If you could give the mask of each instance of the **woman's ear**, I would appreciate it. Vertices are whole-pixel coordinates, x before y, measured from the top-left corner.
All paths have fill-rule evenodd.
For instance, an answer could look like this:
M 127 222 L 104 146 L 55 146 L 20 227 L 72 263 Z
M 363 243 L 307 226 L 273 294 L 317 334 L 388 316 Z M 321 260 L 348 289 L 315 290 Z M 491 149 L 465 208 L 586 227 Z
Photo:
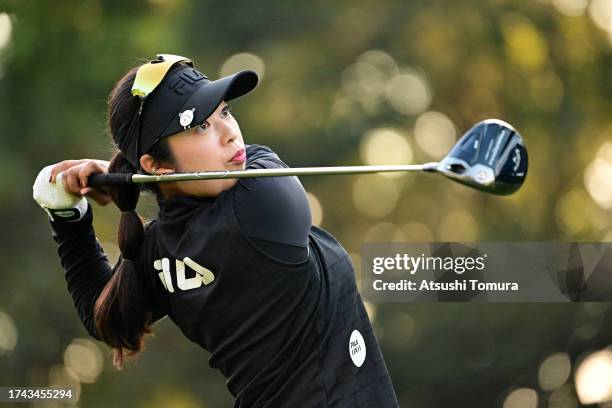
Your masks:
M 140 164 L 143 170 L 150 174 L 158 174 L 156 175 L 171 173 L 176 171 L 173 167 L 169 167 L 164 163 L 158 161 L 148 154 L 143 154 L 140 159 Z

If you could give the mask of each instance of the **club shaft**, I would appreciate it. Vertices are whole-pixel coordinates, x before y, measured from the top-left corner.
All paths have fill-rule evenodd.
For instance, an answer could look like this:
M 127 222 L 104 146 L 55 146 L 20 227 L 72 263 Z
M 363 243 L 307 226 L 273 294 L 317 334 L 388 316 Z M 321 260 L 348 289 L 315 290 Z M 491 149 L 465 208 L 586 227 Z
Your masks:
M 225 179 L 263 177 L 301 176 L 316 175 L 334 175 L 391 172 L 414 171 L 434 171 L 436 163 L 429 163 L 425 164 L 401 165 L 355 166 L 314 167 L 292 168 L 254 169 L 247 170 L 225 171 L 208 171 L 188 173 L 178 173 L 162 175 L 147 175 L 137 174 L 125 175 L 119 179 L 111 179 L 112 174 L 99 174 L 93 175 L 89 178 L 88 185 L 92 186 L 123 185 L 127 183 L 144 183 L 197 180 Z
M 166 181 L 201 180 L 235 178 L 271 177 L 290 176 L 325 175 L 335 175 L 386 172 L 413 171 L 423 171 L 423 165 L 386 165 L 382 166 L 349 166 L 327 167 L 284 168 L 242 170 L 232 171 L 214 171 L 165 175 L 155 176 L 135 174 L 131 177 L 134 183 L 140 183 Z

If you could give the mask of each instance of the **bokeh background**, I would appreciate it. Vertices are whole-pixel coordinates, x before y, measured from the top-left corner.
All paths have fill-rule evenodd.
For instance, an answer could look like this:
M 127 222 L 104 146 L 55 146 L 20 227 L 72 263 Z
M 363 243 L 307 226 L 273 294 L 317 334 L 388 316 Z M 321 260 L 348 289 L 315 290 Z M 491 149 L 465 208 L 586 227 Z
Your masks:
M 612 0 L 522 0 L 408 1 L 392 0 L 251 2 L 167 0 L 107 1 L 0 0 L 0 218 L 3 228 L 0 237 L 0 385 L 30 386 L 71 385 L 79 392 L 78 407 L 229 407 L 233 402 L 221 375 L 207 366 L 208 354 L 187 340 L 168 318 L 159 322 L 140 359 L 121 372 L 114 371 L 107 346 L 87 337 L 68 294 L 46 216 L 32 199 L 31 186 L 40 168 L 65 159 L 110 158 L 111 146 L 105 131 L 105 102 L 114 81 L 141 59 L 163 52 L 190 56 L 199 69 L 214 79 L 245 67 L 259 72 L 261 81 L 257 89 L 232 105 L 246 142 L 271 146 L 289 166 L 388 164 L 433 161 L 443 156 L 464 131 L 483 118 L 496 117 L 512 123 L 523 135 L 530 152 L 530 174 L 522 190 L 510 197 L 488 196 L 432 175 L 303 177 L 301 181 L 309 193 L 315 223 L 333 233 L 351 254 L 359 274 L 359 254 L 363 241 L 612 241 Z M 573 304 L 446 304 L 367 303 L 402 407 L 572 408 L 580 406 L 612 407 L 612 311 L 607 303 Z M 116 260 L 117 208 L 94 206 L 96 232 L 110 258 Z M 157 214 L 153 198 L 144 196 L 139 205 L 142 213 L 152 218 Z

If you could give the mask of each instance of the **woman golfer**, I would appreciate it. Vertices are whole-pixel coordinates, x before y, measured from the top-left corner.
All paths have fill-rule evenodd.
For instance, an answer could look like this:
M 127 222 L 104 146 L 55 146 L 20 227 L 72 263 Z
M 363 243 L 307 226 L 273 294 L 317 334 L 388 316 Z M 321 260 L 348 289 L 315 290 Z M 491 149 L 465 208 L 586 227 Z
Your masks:
M 127 72 L 115 85 L 108 98 L 107 124 L 116 152 L 109 163 L 101 160 L 67 160 L 49 167 L 44 189 L 37 178 L 33 197 L 47 210 L 68 286 L 81 319 L 91 336 L 112 347 L 115 367 L 121 368 L 126 358 L 139 352 L 152 323 L 167 315 L 187 337 L 211 353 L 209 365 L 222 371 L 237 407 L 398 407 L 398 402 L 381 352 L 356 286 L 354 270 L 347 252 L 327 231 L 312 225 L 306 193 L 297 176 L 165 182 L 116 187 L 88 188 L 87 179 L 94 173 L 127 173 L 162 174 L 208 170 L 235 170 L 287 167 L 269 147 L 246 143 L 227 102 L 247 93 L 257 85 L 257 75 L 250 70 L 212 81 L 195 69 L 191 60 L 173 55 L 159 55 L 157 59 Z M 110 266 L 92 228 L 93 212 L 85 195 L 102 205 L 113 201 L 121 211 L 118 235 L 120 257 L 115 267 Z M 136 210 L 140 191 L 145 188 L 155 193 L 159 209 L 158 217 L 144 225 Z M 52 203 L 55 196 L 68 193 L 77 202 L 69 208 Z

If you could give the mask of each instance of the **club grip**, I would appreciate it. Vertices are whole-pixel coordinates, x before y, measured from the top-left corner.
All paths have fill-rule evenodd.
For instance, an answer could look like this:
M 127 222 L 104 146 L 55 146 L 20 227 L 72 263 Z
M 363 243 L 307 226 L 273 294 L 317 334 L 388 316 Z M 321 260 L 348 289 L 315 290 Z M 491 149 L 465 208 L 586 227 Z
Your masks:
M 123 186 L 133 184 L 132 179 L 132 173 L 108 173 L 106 174 L 93 174 L 89 177 L 87 182 L 88 186 L 92 187 L 109 186 Z

